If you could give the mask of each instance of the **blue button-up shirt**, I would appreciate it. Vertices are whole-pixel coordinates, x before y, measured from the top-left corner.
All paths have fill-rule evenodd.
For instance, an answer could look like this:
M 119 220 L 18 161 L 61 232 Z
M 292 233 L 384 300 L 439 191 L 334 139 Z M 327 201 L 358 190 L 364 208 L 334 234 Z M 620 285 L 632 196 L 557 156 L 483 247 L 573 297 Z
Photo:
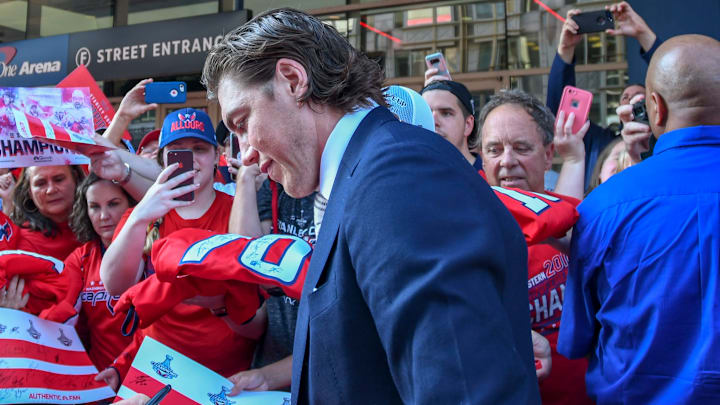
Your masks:
M 589 355 L 590 360 L 586 378 L 588 393 L 600 404 L 697 404 L 720 403 L 720 126 L 703 126 L 677 130 L 661 135 L 655 147 L 654 156 L 614 176 L 590 194 L 578 208 L 580 216 L 574 230 L 558 347 L 560 353 L 573 358 Z

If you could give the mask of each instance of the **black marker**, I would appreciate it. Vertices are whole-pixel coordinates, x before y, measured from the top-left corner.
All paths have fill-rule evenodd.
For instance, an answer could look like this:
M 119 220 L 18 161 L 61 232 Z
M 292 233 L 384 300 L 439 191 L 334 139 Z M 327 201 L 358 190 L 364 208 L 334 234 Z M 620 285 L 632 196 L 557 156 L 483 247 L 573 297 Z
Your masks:
M 168 384 L 153 396 L 146 404 L 147 405 L 155 405 L 159 404 L 164 397 L 170 392 L 172 388 L 170 384 Z

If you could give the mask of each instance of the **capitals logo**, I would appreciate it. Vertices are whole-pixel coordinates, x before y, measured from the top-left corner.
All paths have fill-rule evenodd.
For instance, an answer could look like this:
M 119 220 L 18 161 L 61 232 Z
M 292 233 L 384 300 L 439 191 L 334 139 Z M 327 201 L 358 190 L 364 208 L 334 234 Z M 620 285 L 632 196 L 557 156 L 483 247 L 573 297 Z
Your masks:
M 179 113 L 178 116 L 179 121 L 172 122 L 171 126 L 170 131 L 173 132 L 180 130 L 194 130 L 205 131 L 204 122 L 196 120 L 196 114 L 194 111 L 191 115 Z
M 10 242 L 10 240 L 12 236 L 12 228 L 9 222 L 10 221 L 6 219 L 4 224 L 0 225 L 0 242 L 5 241 Z

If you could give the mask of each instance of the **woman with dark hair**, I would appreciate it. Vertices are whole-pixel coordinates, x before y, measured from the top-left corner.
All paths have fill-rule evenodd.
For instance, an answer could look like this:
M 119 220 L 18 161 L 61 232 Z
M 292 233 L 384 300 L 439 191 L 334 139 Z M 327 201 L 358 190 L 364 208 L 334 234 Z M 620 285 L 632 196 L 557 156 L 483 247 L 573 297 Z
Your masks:
M 85 176 L 79 166 L 32 166 L 24 169 L 19 178 L 13 194 L 14 207 L 10 217 L 20 228 L 17 249 L 37 253 L 54 257 L 63 261 L 79 244 L 71 230 L 68 221 L 74 202 L 75 188 Z
M 121 331 L 122 317 L 114 317 L 113 304 L 120 296 L 110 296 L 100 279 L 100 265 L 105 251 L 110 244 L 116 227 L 123 213 L 136 203 L 122 187 L 91 173 L 79 184 L 70 218 L 70 225 L 79 242 L 84 244 L 76 249 L 67 257 L 62 277 L 68 280 L 68 294 L 65 301 L 79 309 L 78 315 L 76 327 L 82 339 L 89 356 L 97 368 L 101 370 L 108 366 L 122 351 L 131 342 L 132 338 L 122 336 Z M 55 321 L 69 321 L 66 319 L 59 319 L 56 312 Z

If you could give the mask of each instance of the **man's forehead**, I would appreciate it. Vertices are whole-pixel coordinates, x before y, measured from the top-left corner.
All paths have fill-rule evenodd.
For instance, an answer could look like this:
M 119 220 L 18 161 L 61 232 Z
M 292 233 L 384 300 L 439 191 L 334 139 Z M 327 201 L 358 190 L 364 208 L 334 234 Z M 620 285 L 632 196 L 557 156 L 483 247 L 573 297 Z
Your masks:
M 515 104 L 508 103 L 499 106 L 494 109 L 488 114 L 482 127 L 483 143 L 494 141 L 496 142 L 500 140 L 490 138 L 502 138 L 503 141 L 512 142 L 524 141 L 529 143 L 542 142 L 542 137 L 534 120 L 523 107 Z
M 439 89 L 432 89 L 434 90 L 425 91 L 422 96 L 432 109 L 438 109 L 442 108 L 453 109 L 460 109 L 460 100 L 451 92 L 447 90 Z
M 646 89 L 642 86 L 638 85 L 631 85 L 624 89 L 623 93 L 622 94 L 623 96 L 628 95 L 633 96 L 637 94 L 644 93 Z

